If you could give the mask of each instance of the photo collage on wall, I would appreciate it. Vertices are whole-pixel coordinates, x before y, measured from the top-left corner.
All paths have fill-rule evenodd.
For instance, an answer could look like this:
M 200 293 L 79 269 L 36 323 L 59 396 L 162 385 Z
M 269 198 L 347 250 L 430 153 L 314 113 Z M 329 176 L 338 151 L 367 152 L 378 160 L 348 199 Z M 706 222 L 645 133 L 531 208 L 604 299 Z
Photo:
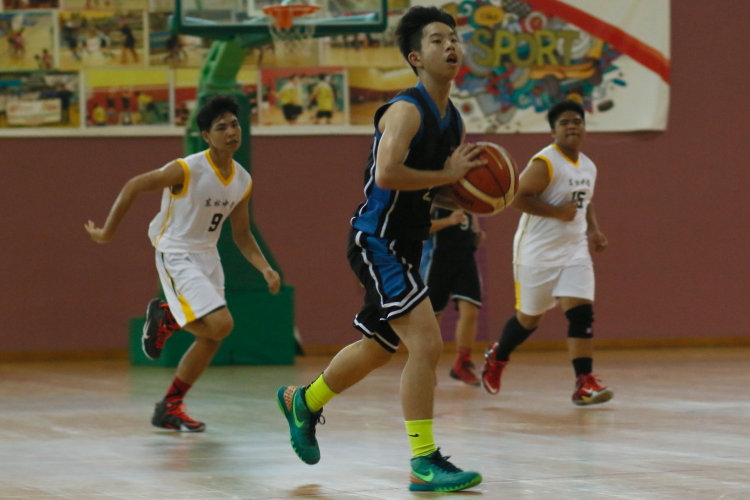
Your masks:
M 416 84 L 417 78 L 396 47 L 395 27 L 410 5 L 438 5 L 455 18 L 457 35 L 465 56 L 452 85 L 451 100 L 461 112 L 467 131 L 474 133 L 540 133 L 548 130 L 545 114 L 554 103 L 567 98 L 579 101 L 586 111 L 589 131 L 665 130 L 669 105 L 669 2 L 633 0 L 631 9 L 621 10 L 609 2 L 578 2 L 581 12 L 566 9 L 567 2 L 536 3 L 520 0 L 392 0 L 388 2 L 388 26 L 384 32 L 351 34 L 284 42 L 275 34 L 275 43 L 248 49 L 236 79 L 251 101 L 251 122 L 258 127 L 280 135 L 310 133 L 306 127 L 330 127 L 331 133 L 371 133 L 375 111 L 401 91 Z M 0 0 L 0 129 L 47 127 L 87 128 L 150 126 L 155 134 L 157 127 L 185 127 L 197 102 L 196 93 L 201 70 L 213 42 L 203 38 L 172 33 L 169 28 L 175 0 Z M 210 15 L 233 20 L 282 0 L 185 0 L 186 12 L 200 12 L 205 1 L 219 2 L 220 8 L 211 10 Z M 379 0 L 325 0 L 330 14 L 358 12 L 357 8 L 376 10 Z
M 200 70 L 213 41 L 197 37 L 170 33 L 169 18 L 174 8 L 174 0 L 0 0 L 0 129 L 51 127 L 84 128 L 151 126 L 185 127 L 196 102 Z M 409 0 L 389 2 L 389 28 L 383 33 L 354 34 L 314 39 L 307 45 L 311 52 L 298 60 L 289 59 L 280 47 L 269 46 L 250 49 L 237 76 L 238 83 L 250 98 L 253 127 L 327 126 L 371 125 L 374 111 L 400 91 L 415 84 L 417 78 L 404 61 L 395 42 L 395 25 L 409 5 Z

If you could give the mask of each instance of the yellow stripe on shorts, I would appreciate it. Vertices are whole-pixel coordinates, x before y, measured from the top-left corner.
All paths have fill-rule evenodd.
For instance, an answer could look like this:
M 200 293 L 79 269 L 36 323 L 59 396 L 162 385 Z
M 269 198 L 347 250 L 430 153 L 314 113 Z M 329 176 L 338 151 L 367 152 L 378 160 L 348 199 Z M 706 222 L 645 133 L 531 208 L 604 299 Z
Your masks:
M 179 294 L 177 296 L 181 306 L 182 311 L 185 316 L 186 320 L 186 324 L 195 321 L 196 317 L 194 312 L 189 304 L 185 298 L 185 297 Z
M 516 310 L 520 310 L 521 306 L 521 295 L 520 282 L 518 281 L 514 281 L 515 289 L 516 300 L 515 307 Z

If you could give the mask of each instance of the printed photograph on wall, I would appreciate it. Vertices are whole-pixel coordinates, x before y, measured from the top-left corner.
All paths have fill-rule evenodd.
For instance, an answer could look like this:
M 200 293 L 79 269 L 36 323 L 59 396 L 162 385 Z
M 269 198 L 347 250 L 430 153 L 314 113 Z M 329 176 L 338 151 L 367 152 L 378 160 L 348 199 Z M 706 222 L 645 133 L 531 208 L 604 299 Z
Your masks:
M 93 11 L 98 10 L 111 11 L 128 10 L 145 10 L 149 8 L 149 4 L 148 0 L 59 0 L 61 4 L 61 9 L 67 11 Z
M 401 67 L 407 65 L 397 45 L 395 31 L 397 25 L 402 16 L 400 12 L 393 12 L 388 17 L 388 28 L 383 33 L 363 33 L 340 35 L 322 39 L 320 51 L 320 65 L 329 66 L 384 68 Z
M 409 67 L 403 67 L 390 69 L 368 68 L 348 68 L 350 112 L 350 125 L 373 125 L 373 118 L 376 111 L 379 107 L 388 102 L 402 90 L 417 85 L 417 77 Z
M 91 127 L 149 125 L 168 125 L 170 121 L 170 95 L 171 75 L 169 70 L 153 69 L 89 69 L 85 73 L 86 126 Z
M 80 12 L 59 12 L 59 21 L 60 67 L 67 70 L 78 69 L 85 67 L 105 67 L 142 66 L 146 64 L 144 57 L 145 23 L 144 19 L 145 15 L 142 11 L 82 11 Z
M 79 109 L 79 73 L 46 72 L 36 71 L 19 73 L 0 73 L 0 128 L 39 127 L 80 127 Z
M 276 51 L 272 42 L 261 46 L 254 47 L 248 50 L 243 61 L 243 68 L 258 68 L 262 66 L 268 67 L 277 66 L 276 61 Z M 317 57 L 316 55 L 314 65 L 317 66 Z
M 175 8 L 175 0 L 149 0 L 149 5 L 148 10 L 151 12 L 173 12 Z
M 59 6 L 59 0 L 2 0 L 2 7 L 0 11 L 4 10 L 37 9 L 57 9 Z
M 311 68 L 264 68 L 260 70 L 261 84 L 259 88 L 260 120 L 261 125 L 326 125 L 331 124 L 342 125 L 348 123 L 348 114 L 347 81 L 344 68 L 336 67 L 313 67 Z
M 211 42 L 203 38 L 169 32 L 168 19 L 171 14 L 170 12 L 152 12 L 148 14 L 149 24 L 149 65 L 154 66 L 164 65 L 175 66 L 200 67 Z
M 55 12 L 35 11 L 7 11 L 0 13 L 0 37 L 4 43 L 4 47 L 0 48 L 0 70 L 31 70 L 36 69 L 49 70 L 54 68 L 54 37 L 53 33 L 55 18 Z
M 175 102 L 174 125 L 181 126 L 187 126 L 190 115 L 197 105 L 197 86 L 199 79 L 199 70 L 191 68 L 178 68 L 174 70 L 175 78 L 175 83 L 174 98 Z M 258 125 L 258 109 L 257 105 L 258 85 L 259 76 L 258 71 L 254 69 L 242 68 L 238 73 L 236 77 L 244 92 L 250 98 L 251 114 L 250 120 L 253 125 Z

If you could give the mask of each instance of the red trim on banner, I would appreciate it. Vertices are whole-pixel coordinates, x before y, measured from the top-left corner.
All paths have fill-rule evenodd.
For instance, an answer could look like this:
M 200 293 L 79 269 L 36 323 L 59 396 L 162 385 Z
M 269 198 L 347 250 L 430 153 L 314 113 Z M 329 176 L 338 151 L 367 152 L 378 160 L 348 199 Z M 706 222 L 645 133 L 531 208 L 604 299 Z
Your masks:
M 610 44 L 622 53 L 627 55 L 659 75 L 665 82 L 669 84 L 670 72 L 670 61 L 662 54 L 652 47 L 642 42 L 619 28 L 559 0 L 523 0 L 527 3 L 539 9 L 563 19 Z

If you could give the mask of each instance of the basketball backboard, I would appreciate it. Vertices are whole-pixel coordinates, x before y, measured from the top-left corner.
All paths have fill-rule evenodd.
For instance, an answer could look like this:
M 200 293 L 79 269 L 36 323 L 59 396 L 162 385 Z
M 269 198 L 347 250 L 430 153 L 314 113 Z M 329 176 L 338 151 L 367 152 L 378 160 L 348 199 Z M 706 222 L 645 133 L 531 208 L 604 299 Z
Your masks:
M 210 38 L 219 36 L 238 35 L 268 35 L 271 20 L 263 12 L 264 7 L 286 3 L 279 0 L 176 0 L 174 18 L 172 25 L 178 32 Z M 388 9 L 387 0 L 294 0 L 294 3 L 305 3 L 320 7 L 315 13 L 294 18 L 295 26 L 313 25 L 315 37 L 364 32 L 381 32 L 387 28 L 387 17 Z

